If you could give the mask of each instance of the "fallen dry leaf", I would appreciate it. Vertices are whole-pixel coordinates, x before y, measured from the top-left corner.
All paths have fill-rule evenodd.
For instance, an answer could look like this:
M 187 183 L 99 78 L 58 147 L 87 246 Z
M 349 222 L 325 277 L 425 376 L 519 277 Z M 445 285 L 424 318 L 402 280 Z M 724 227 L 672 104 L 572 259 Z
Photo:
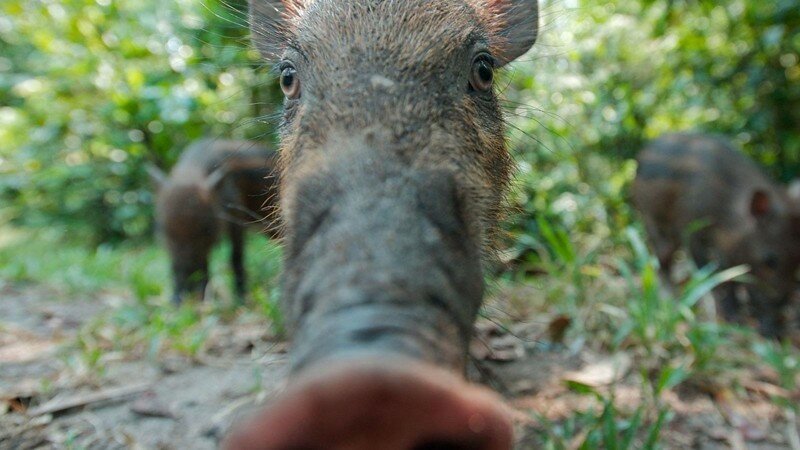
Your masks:
M 722 389 L 715 394 L 719 410 L 729 425 L 735 429 L 738 433 L 731 433 L 739 436 L 731 436 L 730 443 L 735 449 L 737 444 L 736 440 L 740 438 L 744 441 L 755 442 L 764 441 L 767 437 L 767 431 L 752 422 L 743 414 L 738 411 L 734 395 L 727 389 Z
M 152 417 L 168 418 L 173 419 L 177 418 L 175 412 L 159 398 L 155 392 L 151 391 L 147 391 L 143 393 L 131 404 L 130 409 L 133 413 L 143 416 Z
M 561 315 L 552 319 L 548 327 L 548 334 L 549 340 L 553 343 L 559 344 L 563 343 L 566 332 L 573 321 L 569 316 Z
M 8 344 L 0 347 L 0 363 L 20 363 L 27 362 L 46 357 L 52 354 L 58 348 L 58 342 L 47 340 L 39 340 L 35 341 L 21 341 Z
M 631 356 L 624 353 L 619 353 L 595 363 L 587 365 L 577 371 L 568 372 L 564 375 L 563 380 L 577 382 L 588 386 L 595 387 L 607 386 L 623 378 L 630 369 L 632 362 Z

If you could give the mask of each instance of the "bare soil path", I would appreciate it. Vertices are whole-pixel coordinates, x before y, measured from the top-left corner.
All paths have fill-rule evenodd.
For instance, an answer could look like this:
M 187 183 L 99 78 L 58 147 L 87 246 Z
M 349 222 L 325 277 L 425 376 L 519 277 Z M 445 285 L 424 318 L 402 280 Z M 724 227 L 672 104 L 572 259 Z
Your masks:
M 42 287 L 0 284 L 0 449 L 213 449 L 233 421 L 247 414 L 282 389 L 285 377 L 285 343 L 271 341 L 272 337 L 251 322 L 238 320 L 218 324 L 209 349 L 199 358 L 152 358 L 121 353 L 107 358 L 101 376 L 86 374 L 70 355 L 83 326 L 130 300 L 110 294 L 65 299 L 62 294 Z M 597 401 L 567 389 L 566 380 L 574 380 L 614 390 L 618 409 L 632 411 L 643 402 L 638 374 L 629 355 L 600 355 L 580 347 L 548 342 L 547 332 L 552 320 L 541 318 L 506 331 L 487 321 L 479 322 L 470 377 L 485 383 L 507 396 L 518 417 L 518 449 L 538 449 L 546 435 L 588 409 L 599 411 Z M 737 398 L 719 398 L 698 389 L 667 393 L 664 397 L 674 414 L 662 433 L 662 448 L 760 450 L 791 449 L 785 411 L 771 403 L 768 392 L 757 392 L 759 386 L 768 391 L 772 385 L 764 381 Z M 582 440 L 580 433 L 572 439 L 576 449 Z

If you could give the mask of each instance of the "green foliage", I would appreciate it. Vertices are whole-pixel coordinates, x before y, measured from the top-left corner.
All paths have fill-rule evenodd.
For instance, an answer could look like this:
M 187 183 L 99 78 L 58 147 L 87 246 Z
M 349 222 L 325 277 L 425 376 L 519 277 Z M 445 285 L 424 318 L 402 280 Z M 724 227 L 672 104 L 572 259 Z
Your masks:
M 754 352 L 773 369 L 777 373 L 782 387 L 788 395 L 781 396 L 775 399 L 780 404 L 784 407 L 793 409 L 795 412 L 800 411 L 800 406 L 796 401 L 791 398 L 791 392 L 797 392 L 800 376 L 800 355 L 797 351 L 790 343 L 784 343 L 780 344 L 772 342 L 764 342 L 758 341 L 753 344 Z
M 19 282 L 43 283 L 72 294 L 87 294 L 112 289 L 131 289 L 139 298 L 160 294 L 169 283 L 169 267 L 167 258 L 163 251 L 152 246 L 139 246 L 129 245 L 118 247 L 107 245 L 89 246 L 62 230 L 51 228 L 31 232 L 4 226 L 0 232 L 6 239 L 0 240 L 0 279 Z
M 206 135 L 243 137 L 262 136 L 270 130 L 252 120 L 273 111 L 263 106 L 272 103 L 274 89 L 255 88 L 269 79 L 257 71 L 258 56 L 246 45 L 244 19 L 246 2 L 160 2 L 153 0 L 130 2 L 79 0 L 64 2 L 40 0 L 3 2 L 0 6 L 0 137 L 0 203 L 16 224 L 37 225 L 62 224 L 91 236 L 95 242 L 113 241 L 126 236 L 138 237 L 150 231 L 152 194 L 142 166 L 147 160 L 168 167 L 190 140 Z
M 279 93 L 247 42 L 244 1 L 111 2 L 107 0 L 11 1 L 0 4 L 0 201 L 2 215 L 24 225 L 64 224 L 101 242 L 150 233 L 151 190 L 141 167 L 146 160 L 168 167 L 190 140 L 203 136 L 260 137 L 270 132 L 270 127 L 255 119 L 275 113 Z M 522 169 L 513 205 L 531 217 L 555 215 L 569 228 L 579 227 L 603 237 L 630 224 L 623 190 L 634 169 L 628 161 L 648 138 L 676 129 L 699 128 L 728 134 L 781 179 L 788 179 L 800 172 L 800 82 L 800 8 L 795 0 L 761 2 L 644 0 L 634 1 L 542 0 L 542 36 L 533 61 L 514 64 L 504 91 L 516 132 L 513 142 Z M 536 224 L 516 224 L 514 230 L 536 234 Z M 615 156 L 612 164 L 597 155 Z
M 800 138 L 797 125 L 800 121 L 800 6 L 796 0 L 760 2 L 740 0 L 717 1 L 651 0 L 627 1 L 605 0 L 601 1 L 580 0 L 571 2 L 543 1 L 543 31 L 537 58 L 530 64 L 516 65 L 509 94 L 512 114 L 521 118 L 515 124 L 553 154 L 567 153 L 580 162 L 584 155 L 601 154 L 631 159 L 645 140 L 665 132 L 696 128 L 728 134 L 780 178 L 787 180 L 800 172 Z M 536 159 L 551 159 L 541 154 Z
M 636 271 L 632 271 L 625 262 L 621 262 L 620 271 L 628 283 L 630 289 L 637 301 L 629 303 L 628 311 L 631 320 L 621 327 L 615 339 L 616 344 L 632 336 L 648 353 L 659 353 L 655 347 L 670 343 L 680 348 L 680 342 L 688 342 L 680 336 L 682 329 L 694 330 L 697 322 L 693 309 L 698 301 L 722 283 L 739 278 L 747 273 L 748 269 L 741 267 L 733 267 L 715 274 L 713 266 L 699 269 L 691 275 L 691 279 L 686 283 L 677 296 L 665 295 L 657 271 L 657 264 L 646 248 L 638 233 L 633 229 L 628 229 L 628 235 L 635 254 Z M 637 279 L 634 273 L 639 274 Z
M 583 450 L 602 448 L 612 450 L 649 449 L 660 448 L 658 444 L 661 431 L 670 418 L 671 413 L 667 407 L 657 400 L 655 405 L 640 405 L 631 413 L 627 413 L 618 407 L 613 392 L 608 394 L 588 385 L 570 381 L 567 386 L 574 392 L 594 398 L 601 407 L 599 412 L 592 409 L 577 414 L 560 424 L 551 423 L 545 418 L 539 417 L 548 426 L 543 441 L 537 448 L 560 450 L 575 448 Z M 655 399 L 666 388 L 672 387 L 665 384 L 654 388 L 656 392 Z

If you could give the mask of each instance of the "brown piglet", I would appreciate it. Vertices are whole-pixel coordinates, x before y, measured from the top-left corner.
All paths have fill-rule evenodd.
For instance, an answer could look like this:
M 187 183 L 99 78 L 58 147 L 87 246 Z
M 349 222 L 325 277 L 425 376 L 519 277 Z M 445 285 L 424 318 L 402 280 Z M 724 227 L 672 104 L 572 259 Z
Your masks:
M 186 293 L 195 292 L 202 298 L 209 278 L 208 263 L 210 252 L 222 233 L 227 232 L 231 242 L 231 262 L 234 272 L 236 297 L 240 300 L 244 297 L 246 280 L 243 259 L 244 248 L 243 234 L 247 224 L 259 227 L 266 234 L 275 237 L 278 231 L 277 204 L 278 183 L 275 172 L 277 153 L 259 144 L 249 141 L 204 139 L 191 144 L 183 153 L 169 175 L 154 166 L 149 166 L 148 171 L 157 188 L 156 211 L 156 224 L 170 255 L 174 283 L 173 302 L 178 305 Z
M 746 292 L 751 309 L 757 310 L 760 332 L 767 336 L 781 336 L 784 328 L 782 319 L 792 292 L 797 286 L 796 275 L 800 261 L 800 203 L 797 184 L 789 188 L 773 181 L 755 164 L 723 137 L 696 133 L 666 134 L 652 142 L 640 153 L 638 170 L 633 186 L 633 203 L 642 216 L 649 239 L 660 262 L 662 271 L 668 278 L 676 251 L 685 244 L 691 257 L 699 267 L 712 263 L 722 269 L 740 265 L 749 265 L 753 282 L 738 290 L 739 283 L 729 282 L 718 287 L 715 293 L 719 311 L 726 320 L 742 321 L 740 292 Z

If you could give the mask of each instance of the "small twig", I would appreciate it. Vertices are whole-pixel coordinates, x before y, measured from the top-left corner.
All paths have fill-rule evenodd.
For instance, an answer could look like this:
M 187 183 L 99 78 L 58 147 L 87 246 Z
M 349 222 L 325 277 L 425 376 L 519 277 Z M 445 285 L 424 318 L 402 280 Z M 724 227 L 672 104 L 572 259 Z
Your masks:
M 64 411 L 70 409 L 104 401 L 119 399 L 142 392 L 150 387 L 149 382 L 135 385 L 111 388 L 91 393 L 71 397 L 64 399 L 56 399 L 39 406 L 28 411 L 28 416 L 36 416 Z
M 486 384 L 492 387 L 496 391 L 498 391 L 502 396 L 511 397 L 513 393 L 512 392 L 504 381 L 484 362 L 470 355 L 469 358 L 473 365 L 476 369 L 481 380 Z
M 788 407 L 786 411 L 787 423 L 787 437 L 791 450 L 800 450 L 800 435 L 798 435 L 797 422 L 797 418 L 794 410 Z
M 739 430 L 734 430 L 728 437 L 728 441 L 731 446 L 732 450 L 748 450 L 748 447 L 746 443 L 744 438 Z
M 229 203 L 223 206 L 228 209 L 243 213 L 250 217 L 255 223 L 263 222 L 266 218 L 262 215 L 260 215 L 250 209 L 235 203 Z
M 223 422 L 231 415 L 244 406 L 250 404 L 255 404 L 257 395 L 255 394 L 249 394 L 238 399 L 234 401 L 229 405 L 213 416 L 210 423 L 214 424 L 218 424 Z
M 582 431 L 572 438 L 569 442 L 567 446 L 568 450 L 579 450 L 582 446 L 586 444 L 586 441 L 589 434 L 590 430 L 587 429 Z
M 723 420 L 731 427 L 731 431 L 726 437 L 729 444 L 733 450 L 747 450 L 748 448 L 742 432 L 742 425 L 746 424 L 746 420 L 737 413 L 734 409 L 730 399 L 731 395 L 730 391 L 725 389 L 716 392 L 713 396 L 718 413 L 722 416 Z
M 233 420 L 233 416 L 249 406 L 254 406 L 257 402 L 257 395 L 251 394 L 236 400 L 231 404 L 213 416 L 204 429 L 202 433 L 207 437 L 221 440 L 223 436 L 228 430 Z
M 750 380 L 743 383 L 743 387 L 748 390 L 768 398 L 773 397 L 791 398 L 792 396 L 791 392 L 779 386 L 766 382 L 754 380 Z

